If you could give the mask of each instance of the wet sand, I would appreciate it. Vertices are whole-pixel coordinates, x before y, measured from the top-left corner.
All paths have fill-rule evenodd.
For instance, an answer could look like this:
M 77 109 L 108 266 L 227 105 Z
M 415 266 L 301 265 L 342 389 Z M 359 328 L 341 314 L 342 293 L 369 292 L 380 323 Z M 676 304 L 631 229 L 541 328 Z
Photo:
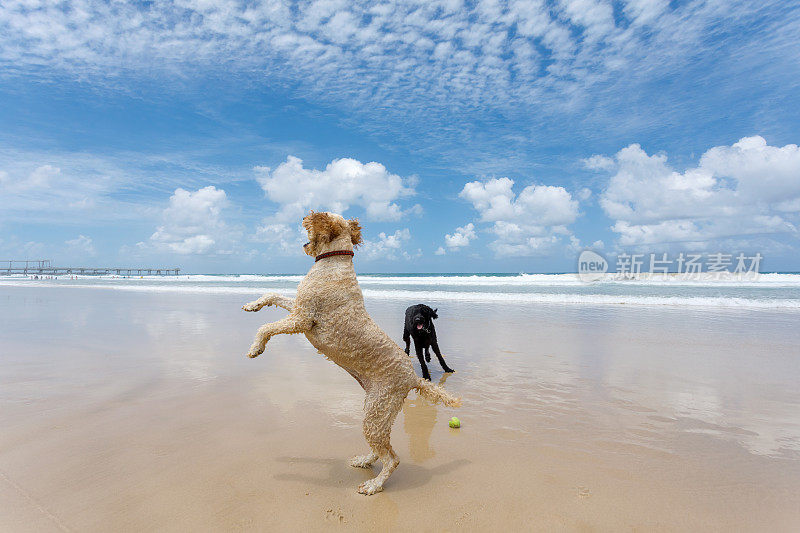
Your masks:
M 800 314 L 792 312 L 617 306 L 471 304 L 440 301 L 437 328 L 445 357 L 457 373 L 443 377 L 434 358 L 430 373 L 465 401 L 460 410 L 433 406 L 411 394 L 393 429 L 393 445 L 402 462 L 382 493 L 368 498 L 354 492 L 359 483 L 378 473 L 348 467 L 347 458 L 367 450 L 360 429 L 363 393 L 352 377 L 316 353 L 302 336 L 274 337 L 263 356 L 251 361 L 244 356 L 257 326 L 286 314 L 276 309 L 248 315 L 238 308 L 250 298 L 239 295 L 157 293 L 41 287 L 0 287 L 0 531 L 133 531 L 382 529 L 405 530 L 499 530 L 796 531 L 800 526 Z M 378 323 L 400 342 L 405 303 L 368 299 L 368 308 Z M 453 414 L 463 421 L 459 431 L 446 426 Z

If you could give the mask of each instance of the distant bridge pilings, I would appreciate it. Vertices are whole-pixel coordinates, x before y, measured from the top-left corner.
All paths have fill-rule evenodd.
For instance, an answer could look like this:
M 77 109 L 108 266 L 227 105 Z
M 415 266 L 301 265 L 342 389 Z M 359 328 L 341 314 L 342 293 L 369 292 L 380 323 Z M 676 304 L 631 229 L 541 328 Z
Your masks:
M 50 260 L 7 260 L 0 262 L 0 275 L 10 275 L 14 274 L 46 276 L 71 275 L 78 275 L 97 276 L 101 275 L 136 276 L 150 275 L 167 276 L 178 276 L 181 268 L 177 268 L 101 267 L 53 267 Z

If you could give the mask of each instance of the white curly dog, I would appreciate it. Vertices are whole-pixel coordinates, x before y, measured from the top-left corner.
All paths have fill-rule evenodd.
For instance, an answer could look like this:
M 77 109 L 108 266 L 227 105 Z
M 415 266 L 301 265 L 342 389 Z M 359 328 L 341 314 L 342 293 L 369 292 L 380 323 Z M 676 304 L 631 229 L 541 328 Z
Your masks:
M 278 321 L 261 326 L 248 354 L 251 359 L 261 354 L 270 338 L 276 335 L 303 333 L 317 350 L 352 375 L 366 391 L 363 432 L 372 453 L 351 458 L 350 464 L 355 467 L 369 468 L 377 459 L 383 464 L 380 474 L 358 486 L 358 492 L 368 495 L 381 491 L 386 481 L 400 463 L 390 444 L 390 434 L 393 423 L 409 391 L 415 389 L 424 398 L 453 407 L 460 406 L 460 399 L 451 396 L 443 389 L 415 375 L 410 357 L 368 316 L 352 260 L 354 247 L 361 242 L 361 227 L 356 219 L 347 220 L 337 214 L 313 211 L 302 221 L 310 240 L 303 248 L 306 254 L 316 258 L 315 263 L 299 285 L 295 299 L 270 293 L 242 307 L 247 311 L 257 311 L 266 306 L 279 306 L 289 311 L 289 315 Z

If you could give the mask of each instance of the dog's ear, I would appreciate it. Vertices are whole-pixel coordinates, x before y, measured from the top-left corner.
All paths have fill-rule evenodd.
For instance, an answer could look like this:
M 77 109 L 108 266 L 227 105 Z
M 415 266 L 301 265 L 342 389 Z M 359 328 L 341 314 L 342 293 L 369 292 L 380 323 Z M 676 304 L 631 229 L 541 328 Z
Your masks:
M 321 240 L 330 242 L 340 234 L 341 230 L 340 226 L 328 213 L 311 211 L 303 220 L 303 227 L 311 233 L 312 237 L 316 240 Z
M 356 247 L 362 242 L 362 237 L 361 232 L 362 228 L 357 218 L 352 219 L 348 220 L 349 228 L 351 239 L 352 244 Z
M 433 319 L 437 319 L 438 317 L 437 313 L 438 309 L 438 308 L 432 310 L 431 317 Z

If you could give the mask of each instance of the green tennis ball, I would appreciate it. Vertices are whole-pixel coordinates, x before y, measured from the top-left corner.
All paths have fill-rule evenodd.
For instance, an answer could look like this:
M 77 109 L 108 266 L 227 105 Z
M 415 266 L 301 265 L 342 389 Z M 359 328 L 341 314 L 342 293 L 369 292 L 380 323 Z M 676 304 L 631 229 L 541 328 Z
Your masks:
M 449 427 L 454 428 L 460 428 L 460 420 L 456 417 L 452 417 L 449 422 Z

